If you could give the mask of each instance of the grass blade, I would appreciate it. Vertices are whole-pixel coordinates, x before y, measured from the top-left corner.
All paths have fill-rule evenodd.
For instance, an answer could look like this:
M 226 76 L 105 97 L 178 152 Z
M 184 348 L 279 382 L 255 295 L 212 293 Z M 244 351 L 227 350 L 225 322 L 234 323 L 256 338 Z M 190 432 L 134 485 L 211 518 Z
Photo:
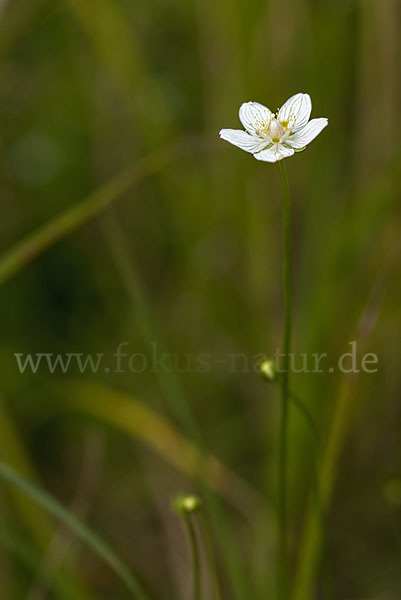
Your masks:
M 35 548 L 30 545 L 22 538 L 13 532 L 9 531 L 2 527 L 0 531 L 0 543 L 6 548 L 8 552 L 16 557 L 20 562 L 25 567 L 35 575 L 45 582 L 49 589 L 53 591 L 60 600 L 90 600 L 90 598 L 85 592 L 74 585 L 66 576 L 59 573 L 54 573 L 53 569 L 48 569 L 43 563 Z
M 139 600 L 149 600 L 148 596 L 143 590 L 141 586 L 129 569 L 118 557 L 114 552 L 109 545 L 90 529 L 74 515 L 67 510 L 56 500 L 46 492 L 36 485 L 24 477 L 5 463 L 0 460 L 0 478 L 15 487 L 28 496 L 45 510 L 62 522 L 73 531 L 80 540 L 84 542 L 100 557 L 106 562 L 125 584 L 135 598 Z
M 131 188 L 150 175 L 159 171 L 172 162 L 186 156 L 192 152 L 202 151 L 205 146 L 187 138 L 176 144 L 170 144 L 161 151 L 147 155 L 119 173 L 108 182 L 80 202 L 56 216 L 15 245 L 0 257 L 0 286 L 55 243 L 74 231 L 99 214 Z
M 140 440 L 179 471 L 192 478 L 200 475 L 199 470 L 200 450 L 187 438 L 166 418 L 130 395 L 97 382 L 83 381 L 62 382 L 62 386 L 57 387 L 56 393 L 67 399 L 65 403 L 53 403 L 49 410 L 66 411 L 77 411 L 91 416 L 119 429 L 126 434 L 131 435 Z M 206 484 L 238 511 L 247 515 L 252 510 L 258 510 L 265 504 L 265 500 L 254 488 L 226 466 L 213 455 L 208 453 L 205 458 L 203 476 Z
M 192 409 L 191 404 L 176 370 L 172 364 L 170 369 L 160 369 L 157 374 L 161 391 L 168 402 L 171 412 L 193 441 L 187 442 L 187 455 L 196 457 L 190 469 L 191 476 L 196 477 L 202 488 L 202 494 L 205 498 L 222 548 L 222 555 L 232 583 L 233 597 L 239 600 L 247 596 L 247 584 L 243 569 L 243 563 L 236 548 L 236 544 L 219 498 L 209 491 L 210 484 L 214 482 L 213 472 L 217 470 L 221 477 L 223 472 L 221 463 L 209 455 Z M 161 328 L 157 326 L 157 322 L 146 293 L 141 284 L 131 260 L 129 250 L 124 233 L 116 217 L 110 212 L 101 224 L 122 281 L 135 309 L 144 342 L 150 344 L 156 339 L 166 356 L 170 356 Z M 224 467 L 225 478 L 230 484 L 230 488 L 238 490 L 226 497 L 231 504 L 233 499 L 237 508 L 241 506 L 241 511 L 248 520 L 255 502 L 241 501 L 241 505 L 237 502 L 237 494 L 240 488 L 246 489 L 248 497 L 248 484 L 243 485 L 241 479 L 233 472 Z M 263 500 L 255 503 L 260 507 L 267 507 Z M 222 496 L 220 489 L 214 488 Z M 180 453 L 176 452 L 176 457 L 180 457 Z M 155 439 L 153 431 L 151 437 Z
M 7 410 L 2 398 L 0 396 L 0 456 L 31 480 L 35 480 L 35 475 L 34 470 L 27 455 L 17 430 L 12 419 Z M 29 531 L 36 546 L 42 549 L 46 546 L 49 540 L 53 526 L 52 521 L 18 490 L 13 490 L 13 498 L 20 517 Z
M 344 373 L 342 379 L 338 396 L 320 467 L 320 475 L 319 473 L 321 510 L 327 511 L 330 505 L 339 467 L 339 461 L 344 444 L 352 422 L 357 401 L 356 391 L 358 382 L 358 374 Z M 310 503 L 307 511 L 303 535 L 301 540 L 299 564 L 297 571 L 293 596 L 294 600 L 306 600 L 310 598 L 316 579 L 316 574 L 321 556 L 323 543 L 321 525 L 321 512 L 315 510 L 314 503 Z M 377 318 L 387 287 L 392 267 L 391 263 L 389 268 L 381 275 L 372 287 L 368 299 L 357 324 L 355 337 L 351 335 L 351 339 L 356 339 L 362 348 L 367 344 L 376 326 Z

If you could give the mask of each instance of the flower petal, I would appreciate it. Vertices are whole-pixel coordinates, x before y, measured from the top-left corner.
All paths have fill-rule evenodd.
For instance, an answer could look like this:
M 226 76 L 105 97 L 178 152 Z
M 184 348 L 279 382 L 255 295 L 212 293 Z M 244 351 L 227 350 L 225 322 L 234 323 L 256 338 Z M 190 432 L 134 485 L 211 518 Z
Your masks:
M 318 118 L 316 119 L 312 119 L 307 125 L 297 132 L 292 134 L 288 139 L 287 137 L 286 143 L 294 148 L 298 149 L 303 148 L 308 144 L 327 126 L 328 122 L 328 118 Z
M 286 123 L 288 128 L 295 132 L 306 125 L 310 117 L 312 108 L 311 99 L 308 94 L 298 93 L 286 101 L 279 111 L 278 118 L 281 123 Z
M 293 155 L 295 151 L 291 148 L 288 148 L 280 144 L 275 144 L 269 148 L 253 155 L 258 160 L 269 162 L 276 162 L 285 158 Z
M 260 138 L 255 135 L 252 135 L 242 130 L 222 129 L 219 134 L 221 138 L 242 149 L 250 153 L 254 153 L 259 151 L 266 146 L 268 142 Z
M 257 102 L 248 102 L 242 104 L 239 111 L 239 117 L 244 127 L 248 132 L 253 133 L 257 132 L 266 128 L 270 121 L 272 114 L 268 108 Z

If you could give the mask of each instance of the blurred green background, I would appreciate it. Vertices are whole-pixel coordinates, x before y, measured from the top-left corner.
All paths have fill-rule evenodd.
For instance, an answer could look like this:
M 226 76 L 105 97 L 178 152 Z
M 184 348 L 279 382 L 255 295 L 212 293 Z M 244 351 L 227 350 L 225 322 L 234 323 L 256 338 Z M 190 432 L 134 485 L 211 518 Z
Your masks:
M 328 366 L 356 340 L 358 360 L 368 351 L 378 355 L 378 373 L 349 376 L 334 372 L 292 374 L 292 386 L 313 416 L 319 435 L 317 447 L 303 415 L 292 408 L 289 483 L 291 544 L 290 587 L 296 600 L 315 598 L 396 600 L 401 597 L 401 585 L 400 306 L 400 8 L 398 0 L 293 0 L 169 0 L 0 0 L 0 124 L 1 252 L 0 265 L 1 357 L 0 460 L 38 484 L 106 540 L 136 574 L 151 599 L 190 598 L 191 573 L 184 532 L 169 500 L 179 490 L 201 494 L 216 550 L 224 598 L 236 600 L 275 598 L 276 543 L 275 508 L 279 393 L 253 370 L 254 356 L 280 348 L 282 327 L 281 200 L 277 165 L 261 163 L 218 139 L 219 128 L 240 127 L 237 110 L 243 101 L 256 100 L 274 109 L 300 90 L 312 95 L 312 117 L 329 117 L 329 126 L 307 150 L 286 162 L 293 202 L 294 353 L 329 353 Z M 117 575 L 71 533 L 8 482 L 0 483 L 0 597 L 5 600 L 132 598 Z M 19 369 L 15 354 L 105 354 L 98 370 L 81 372 L 74 360 L 68 369 Z M 325 505 L 323 544 L 315 543 L 306 519 L 318 461 Z M 116 370 L 116 348 L 125 341 L 123 367 Z M 154 355 L 169 354 L 162 366 L 152 368 Z M 212 598 L 205 575 L 205 599 Z

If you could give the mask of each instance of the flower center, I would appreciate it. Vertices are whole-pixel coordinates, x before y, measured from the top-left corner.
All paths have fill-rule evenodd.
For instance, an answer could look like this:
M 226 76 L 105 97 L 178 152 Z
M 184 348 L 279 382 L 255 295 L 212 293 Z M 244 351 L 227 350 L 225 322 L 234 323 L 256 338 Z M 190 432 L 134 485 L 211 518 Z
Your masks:
M 267 133 L 270 136 L 273 143 L 278 143 L 285 132 L 285 128 L 283 126 L 277 119 L 273 117 L 270 122 Z

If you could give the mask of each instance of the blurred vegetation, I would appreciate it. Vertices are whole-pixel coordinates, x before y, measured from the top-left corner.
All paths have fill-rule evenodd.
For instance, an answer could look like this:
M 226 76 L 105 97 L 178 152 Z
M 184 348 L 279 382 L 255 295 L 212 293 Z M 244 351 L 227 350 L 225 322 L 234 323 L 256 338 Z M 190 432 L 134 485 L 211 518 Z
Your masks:
M 276 544 L 275 507 L 279 391 L 243 365 L 261 353 L 271 354 L 280 346 L 282 325 L 281 204 L 278 170 L 218 140 L 219 128 L 238 126 L 238 108 L 243 101 L 256 100 L 274 109 L 295 92 L 311 93 L 314 117 L 328 116 L 330 125 L 306 151 L 287 162 L 293 205 L 294 352 L 328 354 L 332 362 L 357 340 L 358 361 L 367 352 L 378 354 L 379 372 L 348 377 L 338 372 L 294 373 L 291 385 L 312 414 L 319 433 L 318 450 L 302 411 L 291 410 L 290 489 L 291 560 L 290 587 L 296 600 L 362 598 L 394 600 L 401 597 L 400 486 L 401 477 L 399 340 L 401 332 L 400 275 L 400 3 L 396 1 L 308 0 L 169 0 L 0 0 L 0 178 L 2 217 L 0 224 L 0 310 L 3 315 L 1 341 L 0 460 L 21 474 L 18 485 L 1 482 L 0 596 L 6 600 L 128 599 L 127 577 L 148 598 L 190 598 L 191 564 L 181 524 L 170 508 L 170 498 L 182 490 L 202 495 L 225 598 L 236 600 L 275 598 Z M 68 371 L 19 371 L 14 353 L 105 354 L 99 371 L 80 373 L 75 362 Z M 134 356 L 135 371 L 115 368 L 117 348 L 126 341 L 121 352 Z M 166 353 L 167 368 L 141 369 L 141 354 L 150 362 Z M 323 519 L 313 499 L 317 464 Z M 45 502 L 50 496 L 69 512 L 61 514 Z M 207 357 L 211 368 L 197 368 L 200 356 Z M 103 542 L 114 557 L 104 563 Z M 91 550 L 82 543 L 87 532 L 94 544 Z

